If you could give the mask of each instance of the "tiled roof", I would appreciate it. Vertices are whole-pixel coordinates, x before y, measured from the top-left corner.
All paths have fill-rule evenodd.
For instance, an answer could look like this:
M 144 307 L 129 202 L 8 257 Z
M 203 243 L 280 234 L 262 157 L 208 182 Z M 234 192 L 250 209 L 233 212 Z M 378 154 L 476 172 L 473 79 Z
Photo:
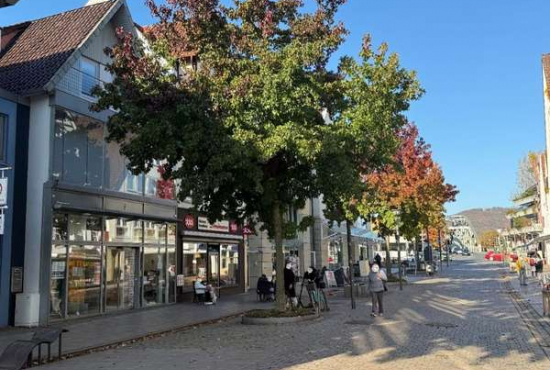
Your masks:
M 15 29 L 18 34 L 10 42 L 0 55 L 0 87 L 18 94 L 22 94 L 43 88 L 47 84 L 57 71 L 85 39 L 111 8 L 115 4 L 115 0 L 110 0 L 105 2 L 92 5 L 29 22 L 25 24 L 2 28 L 2 33 Z
M 544 76 L 546 82 L 546 86 L 547 90 L 550 90 L 550 54 L 544 54 L 542 57 L 542 61 Z M 550 93 L 550 91 L 545 91 L 546 95 Z

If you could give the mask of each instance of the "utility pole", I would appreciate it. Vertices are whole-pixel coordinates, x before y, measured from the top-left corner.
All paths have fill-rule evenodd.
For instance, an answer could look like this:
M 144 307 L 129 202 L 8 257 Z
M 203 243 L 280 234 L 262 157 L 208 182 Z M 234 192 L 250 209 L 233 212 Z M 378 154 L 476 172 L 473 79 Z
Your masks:
M 398 270 L 399 286 L 399 290 L 403 290 L 402 280 L 402 276 L 401 257 L 400 236 L 399 233 L 399 224 L 400 223 L 396 222 L 396 239 L 398 255 Z

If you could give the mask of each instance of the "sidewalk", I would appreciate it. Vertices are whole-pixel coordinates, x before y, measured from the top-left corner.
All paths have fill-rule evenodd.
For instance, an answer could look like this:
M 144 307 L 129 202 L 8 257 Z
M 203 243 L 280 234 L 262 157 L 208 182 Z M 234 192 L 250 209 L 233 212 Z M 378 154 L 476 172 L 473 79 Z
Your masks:
M 533 277 L 528 277 L 526 286 L 520 286 L 518 276 L 517 278 L 517 273 L 508 273 L 513 288 L 520 294 L 523 299 L 527 300 L 534 309 L 542 316 L 543 314 L 543 309 L 541 287 L 538 279 Z
M 155 308 L 138 310 L 65 321 L 52 324 L 51 327 L 63 327 L 70 331 L 63 336 L 63 354 L 69 354 L 83 351 L 93 348 L 116 344 L 145 336 L 164 332 L 220 319 L 224 317 L 236 315 L 255 308 L 267 308 L 270 304 L 257 302 L 256 293 L 252 292 L 231 296 L 227 296 L 219 300 L 216 305 L 199 305 L 191 303 L 183 303 Z M 36 329 L 10 328 L 0 330 L 0 352 L 11 342 L 22 339 L 29 339 Z

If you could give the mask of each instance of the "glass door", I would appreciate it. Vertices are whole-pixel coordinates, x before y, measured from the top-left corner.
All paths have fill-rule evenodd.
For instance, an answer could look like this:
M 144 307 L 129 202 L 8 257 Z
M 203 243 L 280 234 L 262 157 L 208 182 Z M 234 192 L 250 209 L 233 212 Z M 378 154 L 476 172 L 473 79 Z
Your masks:
M 139 304 L 140 288 L 139 249 L 130 247 L 107 247 L 106 255 L 105 298 L 105 307 L 106 311 L 136 308 Z
M 207 277 L 208 283 L 215 287 L 219 287 L 220 285 L 220 244 L 208 244 L 208 268 Z

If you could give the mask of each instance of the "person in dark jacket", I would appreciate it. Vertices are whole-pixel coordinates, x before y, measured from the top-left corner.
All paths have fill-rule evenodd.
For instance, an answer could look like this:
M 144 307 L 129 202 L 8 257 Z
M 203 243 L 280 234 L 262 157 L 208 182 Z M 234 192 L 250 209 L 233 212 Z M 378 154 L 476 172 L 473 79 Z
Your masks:
M 294 273 L 292 270 L 292 265 L 288 262 L 284 270 L 284 284 L 285 292 L 290 301 L 292 302 L 293 306 L 297 306 L 297 300 L 295 286 L 295 282 L 296 278 Z
M 269 292 L 268 281 L 267 277 L 264 273 L 258 280 L 257 285 L 257 293 L 259 296 L 261 301 L 265 301 Z
M 382 266 L 382 260 L 380 255 L 378 253 L 374 258 L 374 263 L 372 264 L 375 264 L 379 266 L 380 269 Z

